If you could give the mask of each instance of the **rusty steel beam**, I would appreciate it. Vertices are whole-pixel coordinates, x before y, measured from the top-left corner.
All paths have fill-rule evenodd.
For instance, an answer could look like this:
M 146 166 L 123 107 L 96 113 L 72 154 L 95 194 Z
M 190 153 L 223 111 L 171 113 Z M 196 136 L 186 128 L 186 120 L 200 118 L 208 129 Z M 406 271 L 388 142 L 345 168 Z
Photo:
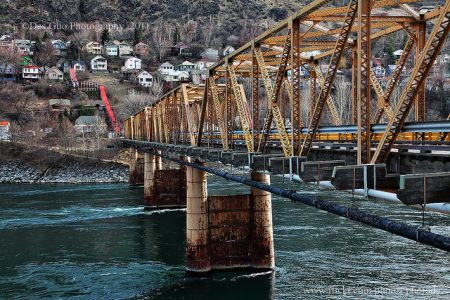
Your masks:
M 358 38 L 357 45 L 358 49 L 357 72 L 358 79 L 357 84 L 357 124 L 358 128 L 357 135 L 357 142 L 358 146 L 357 155 L 357 165 L 369 163 L 371 158 L 371 151 L 370 128 L 371 124 L 370 119 L 371 114 L 370 109 L 371 104 L 370 83 L 371 53 L 371 29 L 370 25 L 371 19 L 371 11 L 372 1 L 363 0 L 359 0 L 358 9 L 358 24 L 360 24 L 358 32 Z
M 415 43 L 415 39 L 413 35 L 409 35 L 409 37 L 404 47 L 402 54 L 398 60 L 394 71 L 387 84 L 383 94 L 383 100 L 382 98 L 383 103 L 379 103 L 377 110 L 372 123 L 375 124 L 379 123 L 384 112 L 386 108 L 390 107 L 390 101 L 393 93 L 401 77 L 402 70 L 403 70 L 409 57 L 413 47 Z M 391 116 L 388 115 L 390 119 Z M 393 115 L 393 112 L 390 114 Z
M 421 87 L 444 43 L 450 28 L 450 0 L 446 0 L 445 4 L 440 14 L 424 48 L 419 59 L 416 63 L 408 82 L 400 98 L 395 111 L 394 116 L 389 122 L 372 159 L 372 163 L 377 163 L 386 161 L 394 143 L 398 136 L 409 113 L 412 105 Z
M 252 47 L 252 79 L 251 83 L 252 91 L 252 127 L 253 141 L 259 140 L 259 136 L 260 124 L 259 120 L 260 118 L 260 107 L 259 78 L 259 69 L 255 52 L 255 44 Z
M 201 147 L 201 143 L 203 135 L 205 119 L 207 114 L 207 110 L 209 97 L 209 90 L 208 81 L 206 81 L 203 93 L 205 93 L 204 94 L 201 106 L 201 110 L 199 127 L 196 145 Z
M 426 117 L 425 108 L 425 93 L 426 77 L 422 84 L 417 96 L 415 100 L 415 118 L 416 122 L 425 122 Z M 420 55 L 422 52 L 426 42 L 426 22 L 419 22 L 413 25 L 415 30 L 417 43 L 416 44 L 416 48 L 415 59 L 416 63 L 420 58 Z
M 325 104 L 329 94 L 330 94 L 331 88 L 337 73 L 337 68 L 347 44 L 349 35 L 355 19 L 358 6 L 358 0 L 350 0 L 348 11 L 340 35 L 330 61 L 329 67 L 326 74 L 323 87 L 322 87 L 315 107 L 313 116 L 309 124 L 308 129 L 303 142 L 300 153 L 301 156 L 308 156 L 310 150 L 312 146 L 313 139 L 316 133 L 323 110 Z

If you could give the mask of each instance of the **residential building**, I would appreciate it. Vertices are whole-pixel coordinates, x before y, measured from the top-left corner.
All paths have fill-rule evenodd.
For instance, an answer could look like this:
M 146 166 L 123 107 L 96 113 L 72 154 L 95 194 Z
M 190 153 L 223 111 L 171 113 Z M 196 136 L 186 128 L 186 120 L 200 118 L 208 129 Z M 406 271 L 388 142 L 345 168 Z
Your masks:
M 58 81 L 62 82 L 64 79 L 64 73 L 56 67 L 53 67 L 45 71 L 45 78 L 51 81 Z
M 166 63 L 161 64 L 159 68 L 158 67 L 158 72 L 162 74 L 163 75 L 167 75 L 169 72 L 174 70 L 174 66 L 168 62 L 164 62 Z
M 379 65 L 373 68 L 375 76 L 378 78 L 381 78 L 386 76 L 386 69 Z
M 212 60 L 217 61 L 219 57 L 219 51 L 217 49 L 211 48 L 207 48 L 200 54 L 202 58 L 204 58 Z
M 181 42 L 178 42 L 177 44 L 171 47 L 171 55 L 174 56 L 182 55 L 183 50 L 187 49 L 188 47 L 185 43 Z
M 68 99 L 50 99 L 48 102 L 48 108 L 51 115 L 57 115 L 66 111 L 69 112 L 70 112 L 71 105 L 71 101 Z
M 14 39 L 9 35 L 2 35 L 0 38 L 0 53 L 5 53 L 13 51 L 15 46 Z
M 0 67 L 0 82 L 11 81 L 16 81 L 16 73 L 14 65 L 10 64 L 1 64 Z
M 107 61 L 104 57 L 100 56 L 95 56 L 91 61 L 91 71 L 94 72 L 107 72 Z
M 84 60 L 76 60 L 72 61 L 71 65 L 74 70 L 78 72 L 86 71 L 86 64 Z
M 135 80 L 140 86 L 147 87 L 151 87 L 153 83 L 153 77 L 149 72 L 145 71 L 141 71 L 135 78 Z
M 132 55 L 133 53 L 133 47 L 131 47 L 128 43 L 124 42 L 121 42 L 119 45 L 119 56 L 125 56 Z
M 69 73 L 70 71 L 70 67 L 71 67 L 70 63 L 67 59 L 63 58 L 62 58 L 58 60 L 56 64 L 56 67 L 64 73 Z
M 190 77 L 190 75 L 188 72 L 184 71 L 171 70 L 165 74 L 164 75 L 163 80 L 167 82 L 185 82 L 189 81 Z
M 97 116 L 81 116 L 76 119 L 74 127 L 77 132 L 80 133 L 84 134 L 93 132 L 104 133 L 106 132 L 107 128 L 106 123 Z
M 24 66 L 22 69 L 22 78 L 25 80 L 36 80 L 41 78 L 39 67 L 33 64 L 31 64 Z
M 236 50 L 235 49 L 235 48 L 229 45 L 225 47 L 222 54 L 224 55 L 222 56 L 227 56 Z
M 149 56 L 150 52 L 150 47 L 146 44 L 142 42 L 138 42 L 134 47 L 134 51 L 135 55 L 143 57 Z
M 16 39 L 14 43 L 16 48 L 19 53 L 26 55 L 33 55 L 33 53 L 31 50 L 31 41 L 29 40 L 20 39 Z
M 113 57 L 119 56 L 119 48 L 118 44 L 117 44 L 113 42 L 107 42 L 104 47 L 105 51 L 105 55 L 110 56 L 115 56 Z
M 65 43 L 63 41 L 59 40 L 54 40 L 53 39 L 52 44 L 54 51 L 54 55 L 59 56 L 66 56 L 67 54 L 67 47 Z
M 142 60 L 136 57 L 127 57 L 125 61 L 124 66 L 122 69 L 122 71 L 131 71 L 140 70 L 142 69 L 141 64 Z
M 10 140 L 10 122 L 8 121 L 0 121 L 0 140 Z
M 94 41 L 90 41 L 92 42 L 88 42 L 85 46 L 84 49 L 87 53 L 91 54 L 98 55 L 102 54 L 102 51 L 103 47 L 101 43 Z
M 195 66 L 196 65 L 188 61 L 184 61 L 183 63 L 177 66 L 177 70 L 180 71 L 185 71 L 189 72 L 193 69 L 194 69 Z

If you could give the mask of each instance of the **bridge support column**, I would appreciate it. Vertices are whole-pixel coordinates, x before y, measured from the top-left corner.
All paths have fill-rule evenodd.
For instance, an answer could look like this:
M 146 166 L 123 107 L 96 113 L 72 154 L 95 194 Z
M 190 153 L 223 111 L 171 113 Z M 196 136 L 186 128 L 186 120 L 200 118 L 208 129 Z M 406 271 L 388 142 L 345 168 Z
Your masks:
M 136 148 L 134 147 L 130 147 L 129 177 L 129 184 L 132 185 L 142 185 L 144 181 L 144 161 L 143 154 L 138 152 Z
M 272 193 L 258 189 L 252 187 L 251 191 L 253 203 L 253 236 L 254 236 L 252 248 L 252 268 L 273 269 L 275 265 L 274 258 L 273 230 L 272 217 L 271 194 Z M 252 180 L 268 184 L 270 184 L 270 174 L 259 172 L 252 172 Z
M 194 272 L 199 273 L 211 271 L 211 266 L 208 240 L 209 230 L 208 204 L 207 199 L 207 187 L 206 172 L 190 167 L 186 167 L 187 177 L 187 217 L 186 262 L 186 267 L 188 272 Z
M 157 154 L 155 157 L 156 170 L 162 170 L 163 168 L 162 160 L 161 155 L 161 150 L 156 150 L 156 154 Z
M 150 206 L 151 204 L 151 200 L 153 188 L 154 176 L 155 171 L 156 167 L 155 157 L 154 155 L 149 153 L 145 153 L 144 156 L 144 205 L 146 206 Z

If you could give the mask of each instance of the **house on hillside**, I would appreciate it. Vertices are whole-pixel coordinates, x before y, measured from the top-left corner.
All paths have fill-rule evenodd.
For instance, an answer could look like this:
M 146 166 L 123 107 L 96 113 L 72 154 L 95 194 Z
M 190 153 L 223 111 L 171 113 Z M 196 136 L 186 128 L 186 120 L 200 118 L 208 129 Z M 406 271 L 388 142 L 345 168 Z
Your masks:
M 141 71 L 135 78 L 135 80 L 140 86 L 147 87 L 151 87 L 153 83 L 153 77 L 149 72 L 145 71 Z
M 59 56 L 67 56 L 67 47 L 65 43 L 61 40 L 54 40 L 53 39 L 52 44 L 54 51 L 53 50 L 54 55 Z
M 104 133 L 108 130 L 106 124 L 100 117 L 96 116 L 81 116 L 76 119 L 74 127 L 77 132 L 80 133 L 84 134 L 93 132 Z
M 219 57 L 219 51 L 217 49 L 211 48 L 207 48 L 200 54 L 202 58 L 211 59 L 209 60 L 217 61 Z
M 125 56 L 132 55 L 133 53 L 133 47 L 131 47 L 128 43 L 124 42 L 120 42 L 119 45 L 119 56 Z
M 123 72 L 132 71 L 139 71 L 142 69 L 141 62 L 142 62 L 141 59 L 140 59 L 136 57 L 126 57 L 126 59 L 124 65 L 122 69 Z
M 84 49 L 87 53 L 91 54 L 98 55 L 102 54 L 102 51 L 103 47 L 101 43 L 94 41 L 90 41 L 92 42 L 88 42 L 85 46 Z
M 53 67 L 45 71 L 45 78 L 48 80 L 53 81 L 57 81 L 62 82 L 64 79 L 64 73 L 56 67 Z
M 56 64 L 56 67 L 64 73 L 69 73 L 70 71 L 70 64 L 68 60 L 64 58 L 62 58 L 58 60 Z
M 6 141 L 10 140 L 11 137 L 10 132 L 10 125 L 11 125 L 9 121 L 0 121 L 0 140 L 5 141 Z
M 106 56 L 110 56 L 115 57 L 119 56 L 119 45 L 113 42 L 109 42 L 104 45 L 105 54 Z
M 37 66 L 33 64 L 28 64 L 30 65 L 23 66 L 22 71 L 22 78 L 25 80 L 37 80 L 41 78 L 41 74 L 38 66 Z
M 184 71 L 182 71 L 172 70 L 168 72 L 163 76 L 163 80 L 167 82 L 188 82 L 190 79 L 190 75 L 188 72 Z
M 182 54 L 183 50 L 187 49 L 189 47 L 186 44 L 182 42 L 178 42 L 177 44 L 171 47 L 171 55 L 174 56 L 178 56 Z
M 174 66 L 168 62 L 164 62 L 166 63 L 161 64 L 159 68 L 158 67 L 158 72 L 162 74 L 163 75 L 165 75 L 169 73 L 169 72 L 174 70 Z
M 188 61 L 184 61 L 183 63 L 177 66 L 177 70 L 180 71 L 184 71 L 189 72 L 193 69 L 194 69 L 195 66 L 196 65 Z
M 69 99 L 51 99 L 48 102 L 48 106 L 49 112 L 52 116 L 59 115 L 60 113 L 69 112 L 70 114 L 71 102 Z
M 204 83 L 207 77 L 207 69 L 213 65 L 215 64 L 215 62 L 208 59 L 201 59 L 194 64 L 194 68 L 191 70 L 192 82 L 195 84 L 199 84 Z
M 142 57 L 144 57 L 149 56 L 150 52 L 150 47 L 146 44 L 142 42 L 138 42 L 134 47 L 134 51 L 135 55 Z
M 223 54 L 224 57 L 229 55 L 230 54 L 235 51 L 235 48 L 229 45 L 225 47 L 222 54 Z
M 16 39 L 14 43 L 17 50 L 20 54 L 29 55 L 33 55 L 33 53 L 31 50 L 32 45 L 30 40 L 20 39 Z
M 386 76 L 386 69 L 379 65 L 373 68 L 375 76 L 378 78 L 382 78 Z
M 100 56 L 97 56 L 93 58 L 90 63 L 92 72 L 107 72 L 108 68 L 107 67 L 107 61 L 104 57 Z
M 14 39 L 9 35 L 2 35 L 0 38 L 0 53 L 6 53 L 11 52 L 13 51 L 15 46 Z
M 0 82 L 11 81 L 16 81 L 16 70 L 14 65 L 10 64 L 0 64 Z
M 73 60 L 71 63 L 72 68 L 77 72 L 81 72 L 86 71 L 86 64 L 84 60 Z

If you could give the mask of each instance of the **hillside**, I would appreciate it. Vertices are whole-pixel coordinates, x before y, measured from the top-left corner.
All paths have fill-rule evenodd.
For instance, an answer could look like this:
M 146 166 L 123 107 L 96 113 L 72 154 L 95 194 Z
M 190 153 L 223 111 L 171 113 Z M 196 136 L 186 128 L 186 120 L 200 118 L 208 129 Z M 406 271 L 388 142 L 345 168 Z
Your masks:
M 211 17 L 216 21 L 218 26 L 232 29 L 234 24 L 239 23 L 242 19 L 261 22 L 265 20 L 280 20 L 310 0 L 303 0 L 292 1 L 284 0 L 233 0 L 229 1 L 203 0 L 105 0 L 19 0 L 15 1 L 0 1 L 0 22 L 2 31 L 9 31 L 15 24 L 19 29 L 24 22 L 30 22 L 47 25 L 51 22 L 65 24 L 69 24 L 73 22 L 104 22 L 120 24 L 126 26 L 134 22 L 149 22 L 150 24 L 159 18 L 177 23 L 181 25 L 189 20 L 195 20 L 200 22 Z

